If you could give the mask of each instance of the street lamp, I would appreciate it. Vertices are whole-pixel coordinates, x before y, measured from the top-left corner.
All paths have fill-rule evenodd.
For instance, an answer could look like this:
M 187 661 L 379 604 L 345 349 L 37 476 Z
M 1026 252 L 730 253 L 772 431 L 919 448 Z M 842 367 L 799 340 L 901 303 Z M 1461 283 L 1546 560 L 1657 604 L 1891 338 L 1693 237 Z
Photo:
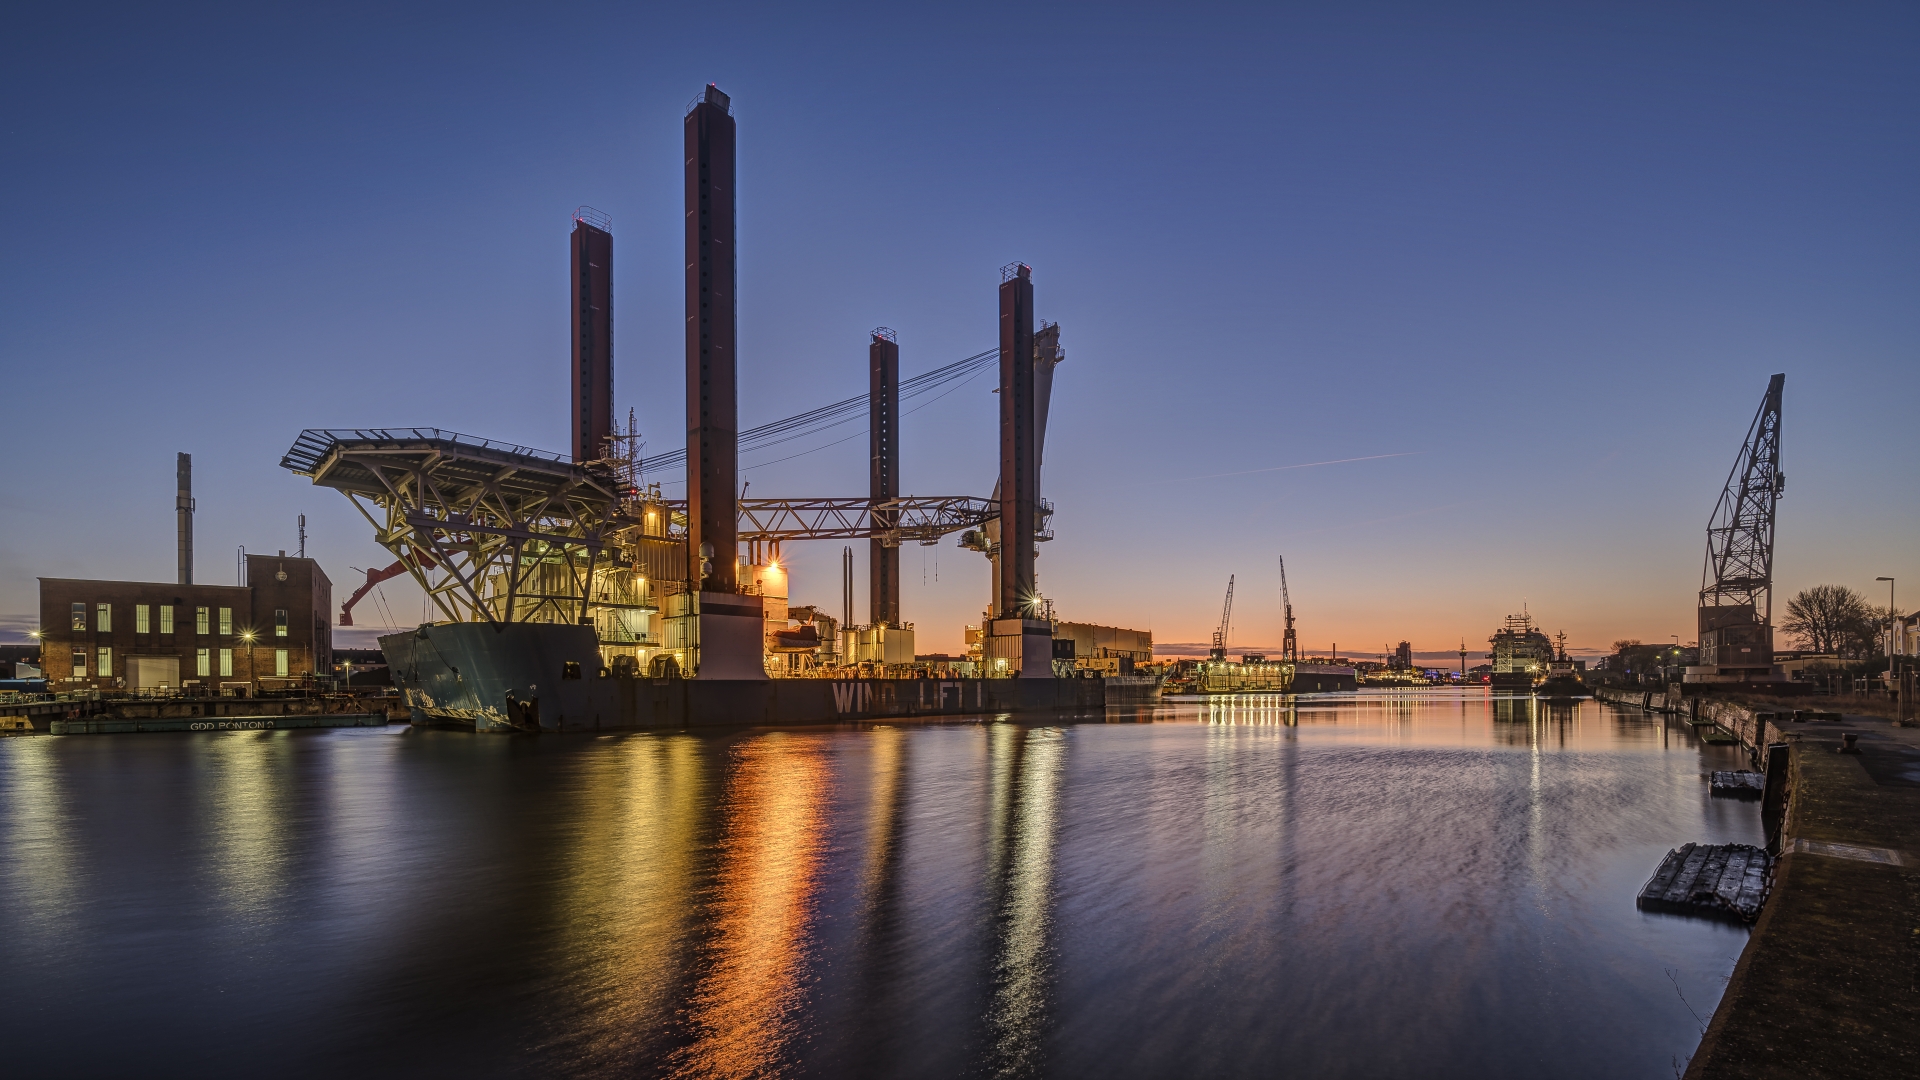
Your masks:
M 247 645 L 248 655 L 249 683 L 249 696 L 257 696 L 257 688 L 255 684 L 254 645 L 256 634 L 252 629 L 242 630 L 241 639 Z
M 1896 616 L 1894 605 L 1894 577 L 1876 577 L 1875 581 L 1886 581 L 1889 586 L 1889 620 L 1886 644 L 1888 660 L 1887 682 L 1889 691 L 1894 689 L 1895 671 L 1894 633 Z

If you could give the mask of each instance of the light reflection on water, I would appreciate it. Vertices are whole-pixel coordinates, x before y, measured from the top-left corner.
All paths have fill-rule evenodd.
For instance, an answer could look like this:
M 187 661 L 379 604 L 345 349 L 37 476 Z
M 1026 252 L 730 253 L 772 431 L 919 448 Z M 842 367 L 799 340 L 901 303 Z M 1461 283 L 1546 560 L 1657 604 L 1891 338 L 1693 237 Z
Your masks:
M 688 961 L 685 949 L 690 930 L 705 782 L 698 741 L 688 736 L 624 739 L 584 764 L 577 825 L 564 836 L 566 873 L 561 891 L 563 954 L 570 958 L 581 1014 L 567 1021 L 581 1042 L 567 1064 L 580 1069 L 617 1062 L 658 1035 Z
M 1065 743 L 1058 728 L 1019 729 L 997 728 L 1008 736 L 996 742 L 996 751 L 1004 751 L 1008 791 L 1014 803 L 998 820 L 1008 825 L 1009 835 L 995 840 L 997 849 L 1006 853 L 1007 864 L 1000 876 L 999 942 L 994 975 L 994 999 L 988 1023 L 994 1035 L 992 1070 L 997 1077 L 1034 1075 L 1040 1065 L 1047 1025 L 1050 956 L 1049 947 L 1055 831 L 1055 807 Z
M 823 824 L 831 777 L 822 736 L 776 733 L 738 745 L 728 787 L 717 894 L 711 907 L 711 969 L 692 993 L 688 1022 L 695 1040 L 677 1054 L 677 1075 L 700 1077 L 763 1076 L 782 1064 L 795 1033 L 808 980 L 809 933 L 823 844 Z
M 1687 1054 L 1742 944 L 1743 930 L 1634 912 L 1631 896 L 1670 845 L 1758 838 L 1754 806 L 1708 799 L 1702 774 L 1738 764 L 1737 754 L 1637 711 L 1455 693 L 1394 693 L 1283 699 L 1266 695 L 1110 713 L 1108 724 L 985 723 L 536 739 L 386 730 L 0 741 L 0 897 L 15 930 L 0 937 L 0 1041 L 27 1072 L 131 1072 L 189 1063 L 198 1073 L 751 1076 L 1122 1076 L 1203 1075 L 1666 1076 Z M 115 1039 L 95 1037 L 100 1014 L 114 1017 Z
M 292 793 L 280 750 L 286 744 L 269 734 L 239 732 L 237 737 L 209 741 L 205 747 L 201 773 L 193 789 L 203 797 L 199 832 L 208 839 L 204 849 L 206 875 L 218 885 L 209 892 L 226 908 L 234 925 L 246 927 L 249 934 L 264 936 L 285 912 L 281 902 L 287 885 L 285 864 L 292 839 L 287 832 L 287 807 L 282 803 Z

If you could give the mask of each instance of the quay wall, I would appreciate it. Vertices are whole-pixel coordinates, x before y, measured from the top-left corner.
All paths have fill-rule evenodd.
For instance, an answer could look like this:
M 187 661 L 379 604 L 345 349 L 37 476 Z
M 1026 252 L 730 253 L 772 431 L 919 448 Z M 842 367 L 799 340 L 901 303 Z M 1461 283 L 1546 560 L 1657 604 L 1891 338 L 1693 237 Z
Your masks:
M 1665 689 L 1599 687 L 1594 691 L 1597 700 L 1669 715 L 1682 716 L 1695 723 L 1706 722 L 1735 738 L 1757 764 L 1764 759 L 1768 745 L 1786 742 L 1790 730 L 1781 726 L 1774 711 L 1756 708 L 1748 704 L 1715 696 L 1689 696 L 1684 694 L 1677 683 Z
M 1913 994 L 1915 926 L 1920 926 L 1920 786 L 1898 778 L 1920 762 L 1920 735 L 1874 717 L 1828 713 L 1818 722 L 1776 722 L 1776 711 L 1714 696 L 1685 696 L 1677 686 L 1664 691 L 1600 688 L 1597 699 L 1710 723 L 1738 739 L 1768 774 L 1760 811 L 1769 849 L 1777 856 L 1770 895 L 1685 1073 L 1685 1080 L 1792 1080 L 1920 1075 L 1920 995 Z M 1842 743 L 1849 734 L 1859 739 L 1857 747 Z

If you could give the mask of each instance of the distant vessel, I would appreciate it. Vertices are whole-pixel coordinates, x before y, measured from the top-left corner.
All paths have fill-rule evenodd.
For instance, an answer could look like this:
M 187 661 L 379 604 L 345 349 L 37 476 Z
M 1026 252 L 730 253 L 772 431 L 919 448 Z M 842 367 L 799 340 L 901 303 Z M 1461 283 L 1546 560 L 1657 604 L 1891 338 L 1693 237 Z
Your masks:
M 1538 687 L 1536 693 L 1541 697 L 1563 700 L 1590 697 L 1591 693 L 1585 685 L 1574 662 L 1568 658 L 1565 649 L 1565 633 L 1560 631 L 1555 637 L 1557 655 L 1547 663 L 1545 680 Z
M 1492 666 L 1489 685 L 1495 690 L 1530 692 L 1546 676 L 1548 666 L 1554 659 L 1554 648 L 1549 638 L 1532 624 L 1529 613 L 1506 617 L 1505 625 L 1490 638 Z

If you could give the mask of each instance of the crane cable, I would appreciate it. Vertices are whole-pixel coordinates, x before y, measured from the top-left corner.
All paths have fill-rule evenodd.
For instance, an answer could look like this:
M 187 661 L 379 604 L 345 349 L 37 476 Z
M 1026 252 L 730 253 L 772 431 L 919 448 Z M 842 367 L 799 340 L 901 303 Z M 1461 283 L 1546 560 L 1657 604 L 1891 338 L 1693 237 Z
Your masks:
M 742 432 L 737 436 L 739 453 L 765 448 L 816 434 L 864 417 L 870 406 L 870 395 L 859 395 Z M 915 376 L 900 383 L 900 397 L 903 402 L 930 392 L 955 381 L 971 377 L 998 360 L 999 348 L 994 348 Z M 644 459 L 641 466 L 648 472 L 684 468 L 687 453 L 684 448 Z

